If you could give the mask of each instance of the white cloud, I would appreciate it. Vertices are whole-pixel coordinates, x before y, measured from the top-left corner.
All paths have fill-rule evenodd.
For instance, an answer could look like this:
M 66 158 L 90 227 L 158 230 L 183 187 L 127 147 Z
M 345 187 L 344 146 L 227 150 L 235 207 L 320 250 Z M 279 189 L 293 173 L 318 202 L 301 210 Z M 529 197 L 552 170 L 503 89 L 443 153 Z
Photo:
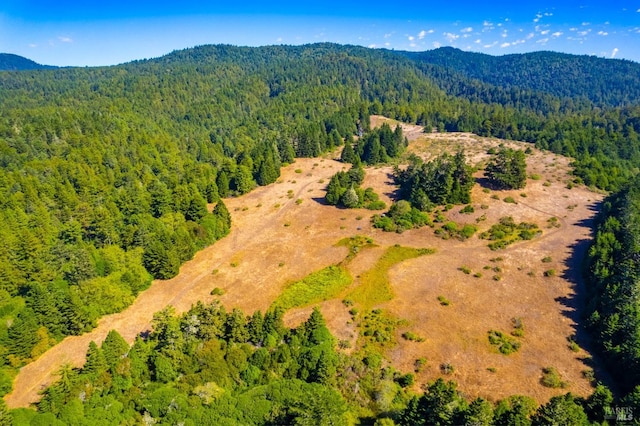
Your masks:
M 569 27 L 569 31 L 570 31 L 574 32 L 578 30 L 579 29 L 575 27 L 571 27 L 570 29 Z
M 508 35 L 508 31 L 506 30 L 504 30 L 501 35 L 501 37 L 506 38 Z
M 442 46 L 441 43 L 436 41 L 437 42 L 433 42 L 432 44 L 435 49 L 436 47 L 436 49 L 441 47 Z
M 490 22 L 485 20 L 483 23 L 483 27 L 482 31 L 485 32 L 493 30 L 495 28 L 493 23 Z
M 486 48 L 490 48 L 494 47 L 499 43 L 496 41 L 490 44 L 486 44 L 482 47 Z
M 564 34 L 562 33 L 564 32 L 557 31 L 559 32 L 555 32 L 551 35 L 554 37 L 559 37 Z
M 476 44 L 480 44 L 482 42 L 481 39 L 476 39 L 475 42 Z
M 553 16 L 553 13 L 549 12 L 545 12 L 544 16 L 549 17 Z
M 579 36 L 584 37 L 588 35 L 591 31 L 590 28 L 589 30 L 581 31 L 577 33 Z
M 501 48 L 505 48 L 511 46 L 511 43 L 507 42 L 504 43 L 500 45 Z
M 69 37 L 65 36 L 60 36 L 59 35 L 58 40 L 64 43 L 72 43 L 73 41 L 73 39 Z
M 527 41 L 528 40 L 531 39 L 536 35 L 532 32 L 530 33 L 526 36 Z
M 410 41 L 414 41 L 415 39 L 415 37 L 413 36 L 408 36 L 408 40 Z
M 538 43 L 545 45 L 543 44 L 546 44 L 549 40 L 549 38 L 542 38 L 544 39 L 540 39 L 535 42 Z
M 526 41 L 524 39 L 520 39 L 518 40 L 517 40 L 511 43 L 512 45 L 513 46 L 521 44 L 524 44 Z
M 456 40 L 460 37 L 458 34 L 447 32 L 443 33 L 443 34 L 451 44 L 453 42 Z
M 545 30 L 540 32 L 541 35 L 545 35 L 549 34 L 550 30 Z
M 599 31 L 597 34 L 601 36 L 607 36 L 608 34 L 608 32 L 603 31 Z
M 422 30 L 418 35 L 418 39 L 423 39 L 426 35 L 427 34 L 425 30 Z
M 385 47 L 389 47 L 391 44 L 388 42 L 386 42 L 384 43 Z
M 587 26 L 592 25 L 588 22 L 582 22 L 581 26 L 582 25 L 583 26 Z
M 467 27 L 460 30 L 460 32 L 465 33 L 469 33 L 473 31 L 473 28 L 471 27 Z
M 611 54 L 611 58 L 615 58 L 616 54 L 617 54 L 619 50 L 616 46 L 616 48 L 614 48 Z

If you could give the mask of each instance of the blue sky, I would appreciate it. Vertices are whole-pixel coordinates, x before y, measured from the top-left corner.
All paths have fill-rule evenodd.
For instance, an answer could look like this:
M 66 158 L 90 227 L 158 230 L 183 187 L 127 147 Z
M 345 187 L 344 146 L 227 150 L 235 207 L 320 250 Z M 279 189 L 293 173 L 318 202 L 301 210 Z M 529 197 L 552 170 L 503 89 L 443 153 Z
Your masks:
M 387 49 L 421 51 L 446 46 L 495 55 L 543 50 L 550 50 L 640 61 L 640 1 L 513 1 L 486 2 L 462 0 L 418 1 L 345 1 L 331 0 L 321 2 L 289 1 L 209 1 L 91 0 L 3 0 L 0 4 L 0 51 L 22 55 L 43 64 L 66 66 L 109 65 L 160 56 L 175 50 L 205 44 L 222 43 L 253 46 L 279 44 L 300 44 L 326 41 Z

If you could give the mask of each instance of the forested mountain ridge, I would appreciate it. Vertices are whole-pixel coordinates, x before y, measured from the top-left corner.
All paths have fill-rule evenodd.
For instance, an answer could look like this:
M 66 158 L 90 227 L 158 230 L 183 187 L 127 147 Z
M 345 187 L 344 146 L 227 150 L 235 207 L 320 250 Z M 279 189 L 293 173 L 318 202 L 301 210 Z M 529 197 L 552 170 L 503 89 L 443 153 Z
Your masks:
M 620 106 L 638 104 L 640 97 L 640 64 L 629 60 L 607 59 L 594 56 L 576 55 L 545 51 L 497 56 L 465 51 L 450 47 L 444 47 L 423 52 L 404 52 L 409 58 L 455 70 L 467 78 L 476 79 L 489 84 L 501 87 L 507 90 L 515 89 L 539 91 L 553 96 L 573 98 L 577 100 L 588 99 L 597 106 Z
M 636 101 L 620 99 L 596 108 L 599 98 L 565 96 L 555 90 L 517 90 L 513 84 L 472 80 L 456 70 L 415 60 L 403 53 L 329 44 L 261 47 L 205 46 L 175 52 L 164 57 L 109 67 L 0 72 L 0 240 L 0 353 L 5 367 L 0 376 L 0 390 L 8 391 L 12 371 L 33 359 L 62 337 L 87 331 L 101 315 L 121 310 L 154 278 L 166 278 L 176 274 L 180 264 L 201 248 L 224 236 L 231 226 L 222 198 L 250 191 L 254 186 L 270 184 L 278 179 L 280 165 L 301 157 L 313 157 L 342 143 L 343 138 L 368 132 L 369 114 L 379 114 L 445 131 L 468 131 L 483 135 L 522 140 L 576 158 L 577 176 L 589 185 L 615 190 L 638 171 L 640 160 L 640 108 Z M 207 203 L 217 204 L 213 212 L 207 211 Z
M 21 71 L 26 70 L 49 69 L 56 68 L 56 67 L 44 65 L 39 64 L 31 60 L 18 55 L 11 54 L 5 53 L 0 53 L 0 71 Z

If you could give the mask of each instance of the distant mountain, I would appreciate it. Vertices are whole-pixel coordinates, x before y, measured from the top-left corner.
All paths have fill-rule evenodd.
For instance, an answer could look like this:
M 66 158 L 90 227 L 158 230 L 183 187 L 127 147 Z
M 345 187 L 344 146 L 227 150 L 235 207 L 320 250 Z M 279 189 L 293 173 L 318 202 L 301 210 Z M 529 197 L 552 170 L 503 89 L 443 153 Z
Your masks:
M 5 53 L 0 53 L 0 71 L 21 71 L 25 70 L 48 69 L 58 68 L 57 67 L 44 65 L 39 64 L 31 60 L 18 55 Z
M 443 67 L 450 71 L 454 71 L 466 77 L 510 90 L 515 88 L 547 93 L 557 97 L 585 98 L 600 106 L 619 106 L 640 103 L 640 63 L 624 60 L 599 58 L 594 56 L 582 56 L 546 51 L 498 56 L 463 51 L 452 47 L 444 47 L 424 52 L 403 52 L 406 56 L 420 62 Z

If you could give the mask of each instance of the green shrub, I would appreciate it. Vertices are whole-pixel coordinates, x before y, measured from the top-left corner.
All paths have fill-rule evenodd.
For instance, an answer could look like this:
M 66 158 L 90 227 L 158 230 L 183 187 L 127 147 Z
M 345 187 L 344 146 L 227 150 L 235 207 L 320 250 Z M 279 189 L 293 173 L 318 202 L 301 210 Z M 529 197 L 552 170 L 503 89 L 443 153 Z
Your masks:
M 553 367 L 546 367 L 541 370 L 543 374 L 540 381 L 543 386 L 551 388 L 565 388 L 567 385 L 567 383 L 563 381 L 558 371 Z
M 551 256 L 547 256 L 543 258 L 542 257 L 541 262 L 545 263 L 549 263 L 552 262 L 552 258 Z
M 463 214 L 470 214 L 475 212 L 475 210 L 473 206 L 471 205 L 467 205 L 462 209 L 461 208 L 460 213 Z
M 516 337 L 523 337 L 524 335 L 524 324 L 521 318 L 516 317 L 511 319 L 512 324 L 514 328 L 514 330 L 510 334 Z
M 513 197 L 509 196 L 507 197 L 506 197 L 502 200 L 506 203 L 517 204 L 517 203 Z
M 414 363 L 414 371 L 417 373 L 421 372 L 426 365 L 427 367 L 427 359 L 423 357 L 416 359 Z
M 443 374 L 448 375 L 453 374 L 455 370 L 454 366 L 452 364 L 448 363 L 443 363 L 440 365 L 440 369 Z
M 413 332 L 406 332 L 402 334 L 402 336 L 405 340 L 417 342 L 423 342 L 426 340 Z
M 502 217 L 498 224 L 494 224 L 489 230 L 480 234 L 480 238 L 494 241 L 488 245 L 491 250 L 496 250 L 504 248 L 517 241 L 524 240 L 529 240 L 541 234 L 542 232 L 536 224 L 521 222 L 520 224 L 516 224 L 512 217 Z
M 499 351 L 503 354 L 508 355 L 518 351 L 521 345 L 518 341 L 499 331 L 493 330 L 488 331 L 488 339 L 490 344 L 497 347 Z
M 471 273 L 471 269 L 465 266 L 462 266 L 457 269 L 463 272 L 463 273 L 468 275 L 469 274 Z
M 216 287 L 209 293 L 212 295 L 217 296 L 221 296 L 225 294 L 224 290 L 218 287 Z
M 556 270 L 554 269 L 551 269 L 544 271 L 543 275 L 546 277 L 554 277 L 556 274 Z
M 450 305 L 450 301 L 444 296 L 441 295 L 437 297 L 438 300 L 442 306 L 446 306 Z

